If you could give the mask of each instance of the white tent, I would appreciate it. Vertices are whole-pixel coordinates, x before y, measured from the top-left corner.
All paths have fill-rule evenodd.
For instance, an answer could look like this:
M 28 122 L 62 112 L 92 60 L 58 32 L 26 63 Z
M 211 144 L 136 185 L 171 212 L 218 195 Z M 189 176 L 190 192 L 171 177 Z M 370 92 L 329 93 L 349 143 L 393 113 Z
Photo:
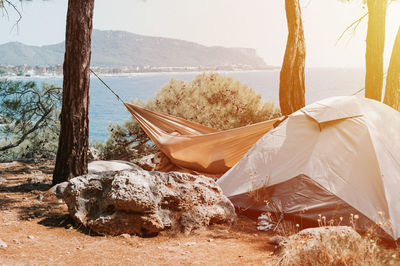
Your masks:
M 395 110 L 379 102 L 354 96 L 329 98 L 307 106 L 289 116 L 286 120 L 263 136 L 236 165 L 218 180 L 218 184 L 237 207 L 262 211 L 275 211 L 299 221 L 316 221 L 319 214 L 338 221 L 339 217 L 347 218 L 351 213 L 360 215 L 359 225 L 364 226 L 373 223 L 385 222 L 379 226 L 390 236 L 395 239 L 400 238 L 400 114 Z M 264 196 L 257 198 L 258 193 Z M 266 204 L 265 199 L 271 204 Z

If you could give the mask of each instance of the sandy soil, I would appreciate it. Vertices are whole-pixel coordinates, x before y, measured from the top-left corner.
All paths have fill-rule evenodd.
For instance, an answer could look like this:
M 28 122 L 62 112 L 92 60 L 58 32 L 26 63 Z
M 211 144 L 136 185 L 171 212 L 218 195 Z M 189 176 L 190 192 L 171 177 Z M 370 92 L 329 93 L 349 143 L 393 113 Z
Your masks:
M 68 213 L 66 205 L 47 190 L 50 188 L 52 165 L 48 163 L 32 164 L 15 162 L 11 163 L 0 163 L 0 238 L 8 247 L 0 247 L 0 264 L 68 264 L 73 265 L 86 264 L 117 264 L 160 265 L 182 264 L 186 265 L 199 264 L 217 265 L 270 264 L 273 257 L 274 247 L 267 243 L 269 234 L 257 231 L 255 222 L 243 216 L 239 216 L 238 223 L 233 226 L 213 226 L 205 230 L 200 230 L 188 236 L 179 233 L 165 232 L 153 238 L 141 238 L 136 236 L 124 235 L 115 237 L 95 235 L 91 232 L 74 224 Z

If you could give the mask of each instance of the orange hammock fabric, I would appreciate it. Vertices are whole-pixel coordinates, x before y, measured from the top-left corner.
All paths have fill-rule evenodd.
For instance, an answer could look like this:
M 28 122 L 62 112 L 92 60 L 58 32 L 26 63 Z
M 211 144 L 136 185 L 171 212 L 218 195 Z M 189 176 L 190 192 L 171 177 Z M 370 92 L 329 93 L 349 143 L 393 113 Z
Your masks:
M 280 118 L 242 127 L 223 131 L 219 131 L 178 117 L 152 111 L 132 104 L 124 103 L 125 106 L 137 121 L 141 127 L 160 150 L 176 165 L 180 167 L 200 172 L 212 174 L 223 174 L 238 162 L 251 147 L 266 133 L 274 127 L 274 123 Z

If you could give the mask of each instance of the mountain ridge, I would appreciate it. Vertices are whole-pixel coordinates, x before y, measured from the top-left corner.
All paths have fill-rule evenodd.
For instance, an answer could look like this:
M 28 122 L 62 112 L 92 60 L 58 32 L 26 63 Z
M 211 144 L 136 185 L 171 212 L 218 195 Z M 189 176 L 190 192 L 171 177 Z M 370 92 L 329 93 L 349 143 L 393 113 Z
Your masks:
M 141 35 L 124 31 L 109 31 L 93 30 L 92 39 L 92 65 L 102 67 L 115 67 L 134 66 L 143 67 L 147 66 L 158 67 L 207 67 L 230 66 L 246 66 L 252 68 L 266 68 L 267 65 L 262 58 L 258 56 L 255 49 L 249 48 L 227 48 L 219 46 L 206 46 L 188 41 L 170 38 L 149 36 Z M 16 65 L 47 66 L 63 64 L 65 42 L 54 44 L 38 46 L 28 45 L 18 42 L 10 42 L 0 45 L 0 65 Z

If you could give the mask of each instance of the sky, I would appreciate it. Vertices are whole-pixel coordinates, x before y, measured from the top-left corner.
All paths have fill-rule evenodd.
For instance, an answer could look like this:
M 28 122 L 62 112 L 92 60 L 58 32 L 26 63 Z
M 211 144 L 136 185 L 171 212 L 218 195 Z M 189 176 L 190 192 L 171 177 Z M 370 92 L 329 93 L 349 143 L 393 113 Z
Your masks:
M 282 64 L 287 38 L 287 29 L 284 0 L 112 0 L 95 0 L 93 24 L 95 29 L 106 30 L 122 30 L 145 35 L 175 38 L 194 42 L 209 46 L 239 47 L 254 48 L 267 64 L 278 66 Z M 338 43 L 337 40 L 346 27 L 366 13 L 360 0 L 354 0 L 349 3 L 337 0 L 300 0 L 306 44 L 306 67 L 364 67 L 365 41 L 367 26 L 367 18 L 362 21 L 353 33 L 348 32 Z M 58 43 L 64 40 L 67 6 L 67 0 L 32 0 L 18 4 L 23 17 L 17 26 L 15 25 L 16 15 L 10 8 L 7 15 L 0 12 L 0 44 L 12 41 L 17 41 L 32 45 L 42 45 Z M 388 65 L 393 44 L 400 22 L 400 2 L 394 2 L 388 7 L 384 64 Z

